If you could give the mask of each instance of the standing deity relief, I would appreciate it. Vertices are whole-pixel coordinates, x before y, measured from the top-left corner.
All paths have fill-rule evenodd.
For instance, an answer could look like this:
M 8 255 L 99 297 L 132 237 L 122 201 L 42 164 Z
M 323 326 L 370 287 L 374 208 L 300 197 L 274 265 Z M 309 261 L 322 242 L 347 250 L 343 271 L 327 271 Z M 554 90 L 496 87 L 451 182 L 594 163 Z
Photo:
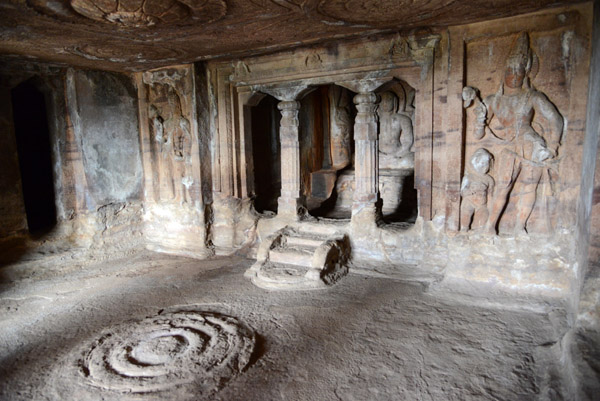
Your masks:
M 191 158 L 192 138 L 190 122 L 184 115 L 184 104 L 181 98 L 182 88 L 181 77 L 178 72 L 168 73 L 161 70 L 156 76 L 144 74 L 144 82 L 149 85 L 148 105 L 150 125 L 155 143 L 155 158 L 158 171 L 160 199 L 178 201 L 183 204 L 190 200 L 190 187 L 193 182 L 191 168 Z
M 513 43 L 506 61 L 503 79 L 496 93 L 481 99 L 476 88 L 465 87 L 462 94 L 465 108 L 473 107 L 475 122 L 473 131 L 468 133 L 478 142 L 488 135 L 494 146 L 488 153 L 488 165 L 492 158 L 496 160 L 495 178 L 491 180 L 484 178 L 490 168 L 484 166 L 482 149 L 476 150 L 467 166 L 461 189 L 462 200 L 461 209 L 461 230 L 480 228 L 491 234 L 497 234 L 500 221 L 505 217 L 507 206 L 512 199 L 515 205 L 514 234 L 528 233 L 528 223 L 536 204 L 542 207 L 548 230 L 550 225 L 547 197 L 554 195 L 554 188 L 558 173 L 559 151 L 563 130 L 563 118 L 554 105 L 545 94 L 535 89 L 531 84 L 539 66 L 537 57 L 530 47 L 528 33 L 520 33 Z M 475 191 L 467 189 L 473 186 L 475 173 L 482 182 Z M 486 216 L 485 222 L 470 222 L 474 214 Z M 491 196 L 491 203 L 484 199 L 484 191 L 486 197 Z M 489 188 L 495 182 L 495 192 Z

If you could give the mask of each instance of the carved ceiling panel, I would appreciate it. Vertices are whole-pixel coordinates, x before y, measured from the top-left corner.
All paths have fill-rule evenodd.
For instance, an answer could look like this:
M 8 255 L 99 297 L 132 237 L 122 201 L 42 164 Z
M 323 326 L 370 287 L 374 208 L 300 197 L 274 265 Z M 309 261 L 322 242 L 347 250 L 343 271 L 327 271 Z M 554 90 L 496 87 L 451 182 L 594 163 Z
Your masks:
M 538 10 L 550 5 L 556 6 L 579 2 L 574 0 L 493 0 L 493 8 L 488 0 L 457 1 L 451 0 L 15 0 L 8 2 L 0 2 L 0 56 L 4 61 L 16 58 L 40 60 L 83 67 L 125 71 L 142 70 L 218 57 L 240 57 L 353 36 L 393 31 L 406 31 L 417 28 L 437 28 L 518 14 Z
M 44 0 L 28 0 L 27 4 L 42 14 L 62 20 L 77 23 L 79 17 L 84 17 L 97 22 L 113 24 L 121 27 L 132 28 L 144 28 L 144 27 L 198 24 L 216 21 L 226 15 L 227 7 L 224 0 L 56 0 L 52 1 Z

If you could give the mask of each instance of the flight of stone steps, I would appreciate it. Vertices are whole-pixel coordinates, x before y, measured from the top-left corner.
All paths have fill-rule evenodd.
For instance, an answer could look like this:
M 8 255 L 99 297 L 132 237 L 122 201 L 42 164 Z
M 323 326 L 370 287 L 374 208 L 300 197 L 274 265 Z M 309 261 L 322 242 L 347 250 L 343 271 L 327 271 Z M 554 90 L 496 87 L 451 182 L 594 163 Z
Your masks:
M 246 271 L 245 276 L 251 278 L 254 284 L 262 288 L 273 289 L 285 289 L 292 290 L 325 288 L 334 283 L 347 273 L 347 265 L 350 255 L 350 246 L 348 238 L 344 233 L 339 231 L 338 227 L 316 223 L 299 223 L 292 226 L 287 226 L 268 237 L 262 242 L 258 250 L 256 263 Z

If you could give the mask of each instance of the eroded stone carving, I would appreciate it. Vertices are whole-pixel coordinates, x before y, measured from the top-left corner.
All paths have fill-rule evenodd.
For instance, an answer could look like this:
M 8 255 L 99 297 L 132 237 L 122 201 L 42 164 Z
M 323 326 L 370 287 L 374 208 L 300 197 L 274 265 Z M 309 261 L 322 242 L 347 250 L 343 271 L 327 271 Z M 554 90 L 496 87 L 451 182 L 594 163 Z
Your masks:
M 306 67 L 312 69 L 317 68 L 322 65 L 323 62 L 319 53 L 315 52 L 313 52 L 306 57 L 305 62 Z
M 181 97 L 185 87 L 183 80 L 185 72 L 174 70 L 163 70 L 144 74 L 144 82 L 149 85 L 149 97 L 148 102 L 150 126 L 156 149 L 155 155 L 157 162 L 159 181 L 159 192 L 161 200 L 173 200 L 185 203 L 191 201 L 190 188 L 193 182 L 191 168 L 192 162 L 191 158 L 192 138 L 190 122 L 184 115 L 184 106 Z
M 247 77 L 250 73 L 251 71 L 249 67 L 245 62 L 240 60 L 235 63 L 234 68 L 234 72 L 235 76 L 242 78 Z
M 495 94 L 486 97 L 483 101 L 478 98 L 476 89 L 467 87 L 462 93 L 466 108 L 475 103 L 474 112 L 476 119 L 474 137 L 479 140 L 489 133 L 498 142 L 501 149 L 497 157 L 496 191 L 486 226 L 487 232 L 496 233 L 507 204 L 509 195 L 518 197 L 517 210 L 514 226 L 515 233 L 527 232 L 527 223 L 536 203 L 543 200 L 538 197 L 544 197 L 552 194 L 538 194 L 538 185 L 545 179 L 551 192 L 557 175 L 558 151 L 561 142 L 563 127 L 563 118 L 554 105 L 543 93 L 533 88 L 530 82 L 530 76 L 536 67 L 537 58 L 530 48 L 528 33 L 521 33 L 514 41 L 508 57 L 503 81 Z M 516 186 L 520 191 L 516 194 L 510 194 Z
M 196 22 L 209 22 L 221 18 L 226 12 L 226 3 L 221 0 L 135 0 L 131 1 L 115 0 L 69 0 L 70 5 L 78 14 L 96 21 L 107 22 L 130 28 L 150 27 L 157 25 L 166 25 Z
M 466 171 L 461 184 L 461 194 L 462 198 L 461 207 L 461 231 L 482 228 L 485 224 L 489 216 L 488 207 L 488 199 L 493 195 L 495 182 L 493 178 L 488 174 L 493 157 L 490 152 L 485 149 L 481 148 L 475 151 L 466 167 Z
M 399 99 L 397 95 L 391 91 L 387 91 L 382 94 L 378 109 L 379 125 L 379 168 L 384 169 L 409 168 L 414 167 L 414 153 L 411 152 L 414 141 L 413 132 L 413 126 L 411 118 L 403 113 L 405 109 L 405 99 Z
M 331 160 L 332 169 L 339 170 L 349 165 L 351 161 L 351 147 L 350 149 L 351 138 L 352 122 L 350 114 L 350 101 L 348 91 L 336 85 L 329 86 L 330 122 L 330 138 Z

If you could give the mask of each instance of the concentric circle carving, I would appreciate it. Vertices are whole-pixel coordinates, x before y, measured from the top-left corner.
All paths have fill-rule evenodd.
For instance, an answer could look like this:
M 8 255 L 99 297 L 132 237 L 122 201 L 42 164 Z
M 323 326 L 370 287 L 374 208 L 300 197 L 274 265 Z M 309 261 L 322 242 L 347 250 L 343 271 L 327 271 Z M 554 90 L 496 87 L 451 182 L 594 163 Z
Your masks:
M 321 0 L 317 8 L 319 13 L 325 16 L 336 20 L 354 24 L 384 25 L 393 24 L 400 24 L 408 18 L 415 19 L 416 16 L 420 19 L 426 19 L 443 7 L 454 2 L 454 0 L 341 0 Z
M 254 332 L 234 317 L 213 312 L 191 311 L 179 311 L 163 314 L 134 323 L 121 325 L 105 332 L 92 344 L 87 346 L 77 362 L 79 372 L 90 385 L 103 389 L 120 392 L 146 393 L 166 390 L 173 387 L 194 383 L 194 390 L 206 394 L 217 389 L 224 383 L 242 371 L 249 363 L 255 344 Z
M 223 17 L 227 11 L 225 0 L 57 0 L 50 2 L 43 0 L 28 0 L 28 3 L 38 11 L 52 17 L 76 22 L 77 17 L 84 17 L 91 21 L 113 24 L 125 28 L 138 28 L 168 26 L 177 26 L 206 23 L 215 21 Z

